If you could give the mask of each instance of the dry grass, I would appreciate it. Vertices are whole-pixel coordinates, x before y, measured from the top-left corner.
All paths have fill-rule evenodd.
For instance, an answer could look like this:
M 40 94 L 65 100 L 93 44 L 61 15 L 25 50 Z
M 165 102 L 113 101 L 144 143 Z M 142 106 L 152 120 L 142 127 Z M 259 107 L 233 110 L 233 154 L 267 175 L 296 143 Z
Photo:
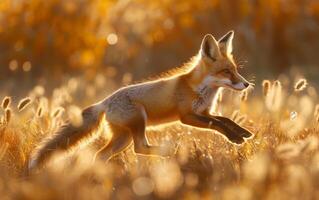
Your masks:
M 65 86 L 55 89 L 51 97 L 45 95 L 43 86 L 36 86 L 25 99 L 19 103 L 6 96 L 2 102 L 0 133 L 0 199 L 159 199 L 164 198 L 179 199 L 319 199 L 319 166 L 318 107 L 316 103 L 318 99 L 315 90 L 310 86 L 303 86 L 301 91 L 296 92 L 293 85 L 283 85 L 278 81 L 264 81 L 264 96 L 255 91 L 241 95 L 225 91 L 217 112 L 230 117 L 255 133 L 255 137 L 241 146 L 231 145 L 224 137 L 210 132 L 182 126 L 178 124 L 162 127 L 148 129 L 151 143 L 173 145 L 177 151 L 176 155 L 166 159 L 137 156 L 129 149 L 105 164 L 101 160 L 91 166 L 92 153 L 107 139 L 107 132 L 94 142 L 61 159 L 56 159 L 42 171 L 31 176 L 26 175 L 27 162 L 31 152 L 42 139 L 56 130 L 66 118 L 74 118 L 78 109 L 75 105 L 85 105 L 92 103 L 92 95 L 106 92 L 104 87 L 99 87 L 100 80 L 92 84 L 80 79 L 72 79 Z M 84 96 L 88 97 L 79 101 L 72 100 Z M 260 84 L 254 88 L 262 90 Z

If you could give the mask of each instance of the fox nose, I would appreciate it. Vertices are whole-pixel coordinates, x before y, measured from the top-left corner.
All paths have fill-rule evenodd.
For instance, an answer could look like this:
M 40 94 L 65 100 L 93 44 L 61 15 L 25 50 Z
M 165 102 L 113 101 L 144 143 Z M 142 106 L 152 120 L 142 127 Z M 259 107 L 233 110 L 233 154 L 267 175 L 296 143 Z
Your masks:
M 249 86 L 249 83 L 245 82 L 244 85 L 246 88 Z

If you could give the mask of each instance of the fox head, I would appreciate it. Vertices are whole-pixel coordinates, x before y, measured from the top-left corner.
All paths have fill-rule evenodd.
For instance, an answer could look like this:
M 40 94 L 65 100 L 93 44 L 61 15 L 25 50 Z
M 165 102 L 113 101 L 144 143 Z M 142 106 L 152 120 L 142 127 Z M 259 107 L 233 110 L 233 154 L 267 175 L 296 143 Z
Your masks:
M 224 87 L 229 88 L 235 90 L 242 90 L 247 88 L 251 84 L 238 73 L 237 66 L 234 61 L 232 57 L 232 42 L 235 32 L 231 31 L 221 37 L 217 42 L 214 37 L 210 34 L 205 35 L 202 41 L 199 54 L 200 59 L 199 61 L 199 65 L 196 67 L 199 74 L 202 79 L 202 84 L 207 85 L 211 87 Z

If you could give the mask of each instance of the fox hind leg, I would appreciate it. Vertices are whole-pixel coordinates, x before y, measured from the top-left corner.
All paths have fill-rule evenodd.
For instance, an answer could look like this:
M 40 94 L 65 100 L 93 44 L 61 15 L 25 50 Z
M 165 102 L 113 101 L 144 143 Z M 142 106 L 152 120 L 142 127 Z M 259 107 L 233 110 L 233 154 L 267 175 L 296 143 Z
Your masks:
M 111 140 L 95 153 L 94 160 L 94 161 L 98 158 L 104 161 L 107 161 L 121 152 L 127 149 L 132 143 L 132 137 L 128 129 L 124 129 L 124 128 L 113 125 L 110 125 L 110 128 L 113 133 Z
M 146 126 L 146 120 L 147 118 L 146 113 L 143 107 L 139 107 L 139 111 L 135 117 L 134 124 L 133 122 L 131 126 L 130 124 L 130 129 L 132 133 L 134 144 L 134 150 L 136 154 L 139 154 L 153 156 L 161 156 L 165 157 L 170 155 L 170 153 L 166 152 L 164 152 L 162 148 L 159 146 L 155 146 L 150 144 L 146 135 L 146 130 L 145 132 Z

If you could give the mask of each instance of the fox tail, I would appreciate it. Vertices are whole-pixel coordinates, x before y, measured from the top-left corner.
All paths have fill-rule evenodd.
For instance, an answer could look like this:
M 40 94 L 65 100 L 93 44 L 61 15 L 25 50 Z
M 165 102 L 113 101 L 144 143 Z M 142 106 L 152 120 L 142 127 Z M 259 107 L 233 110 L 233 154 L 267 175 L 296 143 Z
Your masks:
M 80 126 L 76 126 L 69 122 L 60 127 L 58 131 L 52 136 L 42 142 L 35 150 L 29 162 L 28 167 L 30 171 L 40 168 L 48 161 L 55 152 L 60 151 L 67 151 L 75 147 L 85 138 L 93 136 L 100 124 L 105 113 L 102 104 L 97 104 L 87 108 L 82 111 L 82 123 Z

